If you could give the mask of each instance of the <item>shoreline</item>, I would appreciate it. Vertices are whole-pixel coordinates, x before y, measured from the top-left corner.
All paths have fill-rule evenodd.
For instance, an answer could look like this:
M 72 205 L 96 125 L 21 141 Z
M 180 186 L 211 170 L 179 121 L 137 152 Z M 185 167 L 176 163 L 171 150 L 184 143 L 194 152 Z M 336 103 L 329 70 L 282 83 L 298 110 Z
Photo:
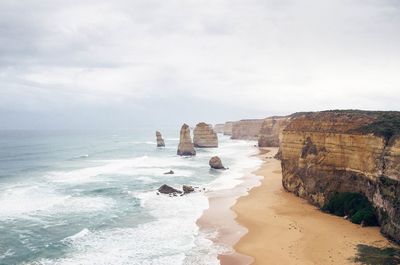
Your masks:
M 219 247 L 223 253 L 219 253 L 218 258 L 221 262 L 228 262 L 229 265 L 234 265 L 249 264 L 253 261 L 253 257 L 236 252 L 233 247 L 248 231 L 246 227 L 238 224 L 236 220 L 237 215 L 232 208 L 237 202 L 238 199 L 247 195 L 251 189 L 261 184 L 261 177 L 253 173 L 253 169 L 251 172 L 243 175 L 242 182 L 238 185 L 231 189 L 207 192 L 206 196 L 208 197 L 209 207 L 205 210 L 203 212 L 201 216 L 196 222 L 197 225 L 202 232 L 210 236 L 206 237 Z M 265 150 L 259 149 L 258 153 L 251 156 L 260 158 L 260 156 L 269 152 L 269 150 L 263 149 Z
M 251 173 L 243 177 L 243 183 L 231 190 L 208 194 L 209 202 L 209 207 L 198 220 L 197 224 L 202 231 L 218 231 L 217 237 L 210 238 L 215 244 L 224 246 L 225 251 L 217 257 L 222 265 L 273 264 L 294 264 L 298 265 L 319 264 L 356 264 L 352 259 L 357 253 L 357 244 L 364 244 L 379 247 L 393 246 L 391 242 L 379 232 L 379 227 L 362 227 L 342 218 L 321 212 L 320 210 L 306 201 L 283 189 L 281 182 L 281 172 L 280 161 L 269 158 L 274 156 L 278 148 L 267 148 L 272 153 L 266 158 L 267 149 L 260 149 L 258 156 L 262 161 L 261 166 Z

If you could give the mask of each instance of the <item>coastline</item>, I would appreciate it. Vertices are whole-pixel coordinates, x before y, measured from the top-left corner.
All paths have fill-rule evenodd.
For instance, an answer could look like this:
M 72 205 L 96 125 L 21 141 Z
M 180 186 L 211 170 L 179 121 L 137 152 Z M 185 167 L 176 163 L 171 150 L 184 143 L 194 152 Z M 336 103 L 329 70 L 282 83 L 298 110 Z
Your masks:
M 357 252 L 357 244 L 364 244 L 379 247 L 386 247 L 391 245 L 390 241 L 381 234 L 378 227 L 362 227 L 342 218 L 324 213 L 306 201 L 284 190 L 281 183 L 281 173 L 280 160 L 260 158 L 265 162 L 254 174 L 262 176 L 261 185 L 254 188 L 250 191 L 248 196 L 240 197 L 232 208 L 237 216 L 235 220 L 249 231 L 234 246 L 235 251 L 254 258 L 254 264 L 356 264 L 353 260 Z M 222 259 L 221 264 L 230 264 Z M 272 150 L 273 156 L 276 150 Z
M 249 194 L 247 193 L 253 188 L 261 184 L 261 177 L 253 173 L 248 173 L 243 175 L 242 182 L 238 185 L 231 189 L 212 191 L 208 191 L 207 194 L 209 206 L 203 213 L 196 223 L 201 231 L 207 235 L 209 240 L 213 241 L 219 249 L 218 259 L 221 263 L 226 262 L 230 265 L 250 264 L 253 260 L 253 257 L 241 254 L 235 251 L 233 247 L 248 231 L 246 227 L 238 224 L 236 220 L 237 214 L 233 211 L 232 207 L 236 204 L 238 199 Z M 261 148 L 258 153 L 252 156 L 259 157 L 269 152 L 269 150 L 261 150 Z
M 362 227 L 342 218 L 324 213 L 304 200 L 284 190 L 281 183 L 281 172 L 280 161 L 272 158 L 279 148 L 268 148 L 268 150 L 260 148 L 259 158 L 263 161 L 262 165 L 252 173 L 243 177 L 243 183 L 231 190 L 207 193 L 209 200 L 209 207 L 198 220 L 197 224 L 203 232 L 218 231 L 217 235 L 210 239 L 216 244 L 223 247 L 223 251 L 218 257 L 222 265 L 273 264 L 298 264 L 302 265 L 315 264 L 356 264 L 352 259 L 356 254 L 358 244 L 362 244 L 379 247 L 391 246 L 391 242 L 381 235 L 378 227 Z

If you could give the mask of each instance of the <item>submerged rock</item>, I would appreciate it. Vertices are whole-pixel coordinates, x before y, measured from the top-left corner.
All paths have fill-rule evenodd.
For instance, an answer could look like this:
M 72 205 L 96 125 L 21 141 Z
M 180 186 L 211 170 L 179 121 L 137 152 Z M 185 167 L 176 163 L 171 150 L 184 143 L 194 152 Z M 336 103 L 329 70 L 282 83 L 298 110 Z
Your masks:
M 211 168 L 216 169 L 225 169 L 225 168 L 222 163 L 221 159 L 217 156 L 212 157 L 209 161 L 209 164 Z
M 173 174 L 174 174 L 174 171 L 172 170 L 169 171 L 164 173 L 164 175 Z
M 183 192 L 172 187 L 165 184 L 163 185 L 159 188 L 158 189 L 159 192 L 163 194 L 180 194 Z
M 165 143 L 163 138 L 162 137 L 161 133 L 158 131 L 156 131 L 156 137 L 157 143 L 157 147 L 165 147 Z
M 183 125 L 180 132 L 180 140 L 177 152 L 178 155 L 183 156 L 192 156 L 196 155 L 196 151 L 195 151 L 194 147 L 190 134 L 190 129 L 188 125 L 187 124 L 183 124 Z
M 212 128 L 211 126 L 203 122 L 197 124 L 193 132 L 194 134 L 193 142 L 195 147 L 206 148 L 218 147 L 218 138 L 216 133 Z

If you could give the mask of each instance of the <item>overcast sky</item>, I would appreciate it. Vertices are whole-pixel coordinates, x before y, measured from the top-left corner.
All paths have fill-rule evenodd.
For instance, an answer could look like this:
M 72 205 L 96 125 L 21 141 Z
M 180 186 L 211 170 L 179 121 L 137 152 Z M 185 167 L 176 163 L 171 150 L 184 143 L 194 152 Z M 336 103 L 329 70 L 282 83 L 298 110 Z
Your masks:
M 82 0 L 70 1 L 44 0 L 30 1 L 0 0 L 0 128 L 74 128 L 133 127 L 137 125 L 174 125 L 185 121 L 191 123 L 198 121 L 216 122 L 246 118 L 257 118 L 300 111 L 344 108 L 400 110 L 400 2 L 396 0 L 176 0 Z

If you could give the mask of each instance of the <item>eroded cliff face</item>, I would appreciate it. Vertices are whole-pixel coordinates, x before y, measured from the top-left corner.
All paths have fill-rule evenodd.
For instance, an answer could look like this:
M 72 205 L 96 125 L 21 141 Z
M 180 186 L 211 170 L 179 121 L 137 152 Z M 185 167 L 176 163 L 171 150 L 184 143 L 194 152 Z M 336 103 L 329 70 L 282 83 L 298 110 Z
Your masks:
M 211 126 L 203 122 L 197 124 L 194 130 L 194 135 L 193 142 L 195 147 L 205 148 L 218 147 L 218 139 L 217 135 L 214 131 Z
M 232 134 L 232 127 L 234 122 L 228 121 L 230 122 L 227 122 L 224 124 L 223 133 L 225 135 L 231 136 Z
M 364 194 L 373 204 L 376 209 L 382 232 L 393 240 L 400 242 L 400 137 L 394 133 L 391 124 L 386 124 L 387 120 L 382 118 L 382 113 L 353 111 L 331 111 L 311 113 L 297 114 L 292 116 L 282 134 L 281 153 L 283 178 L 282 183 L 285 188 L 299 196 L 307 199 L 315 205 L 322 206 L 336 192 L 356 192 Z M 400 113 L 391 113 L 391 117 L 400 118 Z
M 247 120 L 241 120 L 233 123 L 232 128 L 232 134 L 231 139 L 240 139 L 253 140 L 257 140 L 261 129 L 262 124 L 264 120 L 262 119 L 249 119 Z
M 225 124 L 215 124 L 213 128 L 216 133 L 224 133 L 224 128 Z
M 261 147 L 279 147 L 282 139 L 283 134 L 283 130 L 286 126 L 288 122 L 289 118 L 290 117 L 269 117 L 264 120 L 261 126 L 261 127 L 258 138 L 258 146 Z

